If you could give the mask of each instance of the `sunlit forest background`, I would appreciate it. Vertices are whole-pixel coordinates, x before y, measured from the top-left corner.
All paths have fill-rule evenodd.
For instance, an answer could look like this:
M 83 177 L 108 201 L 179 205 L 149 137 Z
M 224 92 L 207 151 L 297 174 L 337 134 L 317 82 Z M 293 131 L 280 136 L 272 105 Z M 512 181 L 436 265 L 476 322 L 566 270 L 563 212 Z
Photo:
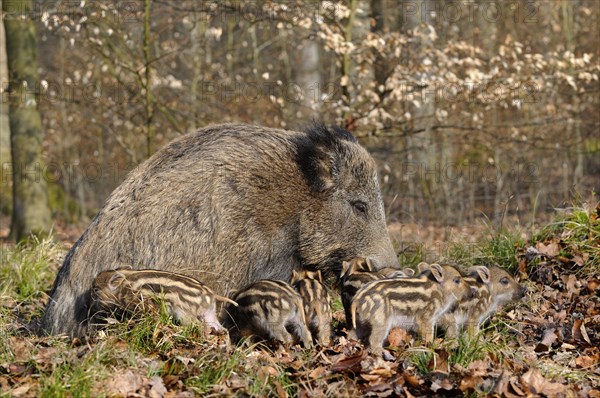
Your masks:
M 429 0 L 267 1 L 201 1 L 191 0 L 79 1 L 39 0 L 26 15 L 35 23 L 39 84 L 22 90 L 22 100 L 36 99 L 42 119 L 43 162 L 32 172 L 47 182 L 52 219 L 69 224 L 86 225 L 129 171 L 173 138 L 213 123 L 242 122 L 300 130 L 313 119 L 340 124 L 353 132 L 378 161 L 389 221 L 459 226 L 482 217 L 495 223 L 507 219 L 526 224 L 544 217 L 552 208 L 592 197 L 600 188 L 600 75 L 598 30 L 600 3 L 596 0 L 435 1 Z M 0 162 L 2 166 L 0 203 L 4 228 L 13 208 L 7 90 L 10 79 L 7 71 L 4 32 L 0 28 L 2 113 Z

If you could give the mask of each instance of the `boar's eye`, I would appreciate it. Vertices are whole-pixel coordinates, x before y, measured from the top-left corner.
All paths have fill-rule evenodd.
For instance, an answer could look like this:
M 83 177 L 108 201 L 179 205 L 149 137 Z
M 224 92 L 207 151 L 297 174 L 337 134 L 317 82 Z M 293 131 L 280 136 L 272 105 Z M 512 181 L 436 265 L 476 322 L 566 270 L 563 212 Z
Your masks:
M 351 203 L 354 211 L 362 216 L 366 217 L 367 213 L 367 204 L 361 201 L 355 201 Z
M 500 281 L 501 284 L 503 285 L 507 285 L 509 284 L 509 280 L 506 278 L 502 278 Z
M 460 277 L 456 277 L 453 279 L 453 283 L 457 285 L 459 285 L 461 280 L 461 278 Z

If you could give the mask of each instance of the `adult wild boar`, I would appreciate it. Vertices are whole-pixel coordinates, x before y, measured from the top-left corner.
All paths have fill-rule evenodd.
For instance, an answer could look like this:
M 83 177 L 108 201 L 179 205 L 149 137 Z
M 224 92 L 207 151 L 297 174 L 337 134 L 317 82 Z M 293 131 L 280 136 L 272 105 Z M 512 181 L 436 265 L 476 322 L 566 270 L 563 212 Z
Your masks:
M 371 257 L 379 267 L 399 265 L 386 229 L 384 209 L 374 160 L 350 133 L 340 128 L 315 124 L 303 132 L 281 130 L 240 124 L 227 124 L 209 127 L 176 139 L 131 172 L 120 186 L 116 188 L 89 227 L 68 253 L 55 281 L 50 300 L 41 322 L 42 330 L 48 333 L 84 334 L 87 330 L 90 290 L 94 278 L 102 271 L 121 267 L 150 268 L 186 274 L 205 283 L 218 294 L 224 294 L 261 279 L 290 280 L 292 270 L 304 267 L 319 269 L 326 275 L 338 275 L 342 261 L 358 257 Z

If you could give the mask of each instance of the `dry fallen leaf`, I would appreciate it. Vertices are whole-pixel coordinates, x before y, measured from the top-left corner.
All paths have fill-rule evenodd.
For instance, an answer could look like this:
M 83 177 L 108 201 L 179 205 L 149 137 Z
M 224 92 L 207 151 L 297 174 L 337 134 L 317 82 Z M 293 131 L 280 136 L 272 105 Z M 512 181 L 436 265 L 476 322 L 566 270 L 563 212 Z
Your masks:
M 263 381 L 267 380 L 269 376 L 273 376 L 274 377 L 279 375 L 279 372 L 274 367 L 270 366 L 260 366 L 257 372 L 258 377 Z
M 592 279 L 587 282 L 587 289 L 589 294 L 593 294 L 597 291 L 596 290 L 600 288 L 600 280 L 596 279 Z
M 459 389 L 464 392 L 470 391 L 474 390 L 476 385 L 480 384 L 482 380 L 482 377 L 478 376 L 467 375 L 467 376 L 462 377 L 460 382 Z
M 584 322 L 582 319 L 575 319 L 572 329 L 572 333 L 573 337 L 576 341 L 585 342 L 589 344 L 591 344 L 591 342 L 586 330 Z
M 411 342 L 412 337 L 409 332 L 401 328 L 395 328 L 390 331 L 388 338 L 389 346 L 394 347 L 401 347 Z
M 27 383 L 19 386 L 11 391 L 10 392 L 10 396 L 13 397 L 17 398 L 25 396 L 29 391 L 31 389 L 32 385 Z
M 150 389 L 148 392 L 148 397 L 153 398 L 162 398 L 166 394 L 167 390 L 161 377 L 157 376 L 153 376 L 149 381 Z
M 142 388 L 143 384 L 143 377 L 139 374 L 135 373 L 129 369 L 127 372 L 121 373 L 116 374 L 112 379 L 107 385 L 109 395 L 119 395 L 126 396 L 135 393 Z
M 445 349 L 436 349 L 434 356 L 429 366 L 432 369 L 438 372 L 447 373 L 449 372 L 449 366 L 448 362 L 449 354 Z
M 551 327 L 553 328 L 549 328 L 544 332 L 544 336 L 541 342 L 541 344 L 546 346 L 548 347 L 552 347 L 555 342 L 557 341 L 558 337 L 556 333 L 556 328 Z
M 360 370 L 361 368 L 360 364 L 367 356 L 366 352 L 362 351 L 355 355 L 341 359 L 334 363 L 331 369 L 334 372 L 355 372 Z
M 547 257 L 554 257 L 558 256 L 559 252 L 560 252 L 559 247 L 557 242 L 551 242 L 547 244 L 541 243 L 543 242 L 538 242 L 536 245 L 536 249 L 538 250 L 539 254 L 543 255 Z
M 565 393 L 566 389 L 562 384 L 550 381 L 543 377 L 538 368 L 531 368 L 529 371 L 522 375 L 520 379 L 522 384 L 527 387 L 534 394 L 542 394 L 549 398 L 558 397 Z
M 600 354 L 596 352 L 596 354 L 591 356 L 583 355 L 578 357 L 575 362 L 578 368 L 590 368 L 594 366 L 599 364 L 600 358 Z
M 279 398 L 288 398 L 288 394 L 287 393 L 279 381 L 276 380 L 272 382 L 275 386 L 276 391 Z
M 309 378 L 312 379 L 317 379 L 321 377 L 327 373 L 327 368 L 323 366 L 319 366 L 311 371 L 309 374 Z
M 446 377 L 437 377 L 432 381 L 431 388 L 432 392 L 436 392 L 439 390 L 450 390 L 454 389 L 454 386 L 452 382 Z

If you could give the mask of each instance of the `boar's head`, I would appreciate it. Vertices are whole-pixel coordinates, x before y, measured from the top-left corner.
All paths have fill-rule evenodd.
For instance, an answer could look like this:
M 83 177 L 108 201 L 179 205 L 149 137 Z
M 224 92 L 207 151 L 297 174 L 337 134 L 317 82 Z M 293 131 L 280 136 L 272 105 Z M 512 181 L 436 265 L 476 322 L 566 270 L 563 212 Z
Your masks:
M 310 199 L 301 208 L 299 232 L 299 253 L 301 261 L 307 265 L 322 269 L 325 273 L 339 275 L 342 262 L 357 257 L 371 258 L 377 269 L 381 267 L 399 267 L 398 261 L 386 228 L 385 212 L 375 162 L 365 149 L 359 145 L 355 137 L 349 132 L 338 127 L 328 128 L 322 125 L 313 125 L 306 134 L 296 141 L 297 161 L 311 194 Z

